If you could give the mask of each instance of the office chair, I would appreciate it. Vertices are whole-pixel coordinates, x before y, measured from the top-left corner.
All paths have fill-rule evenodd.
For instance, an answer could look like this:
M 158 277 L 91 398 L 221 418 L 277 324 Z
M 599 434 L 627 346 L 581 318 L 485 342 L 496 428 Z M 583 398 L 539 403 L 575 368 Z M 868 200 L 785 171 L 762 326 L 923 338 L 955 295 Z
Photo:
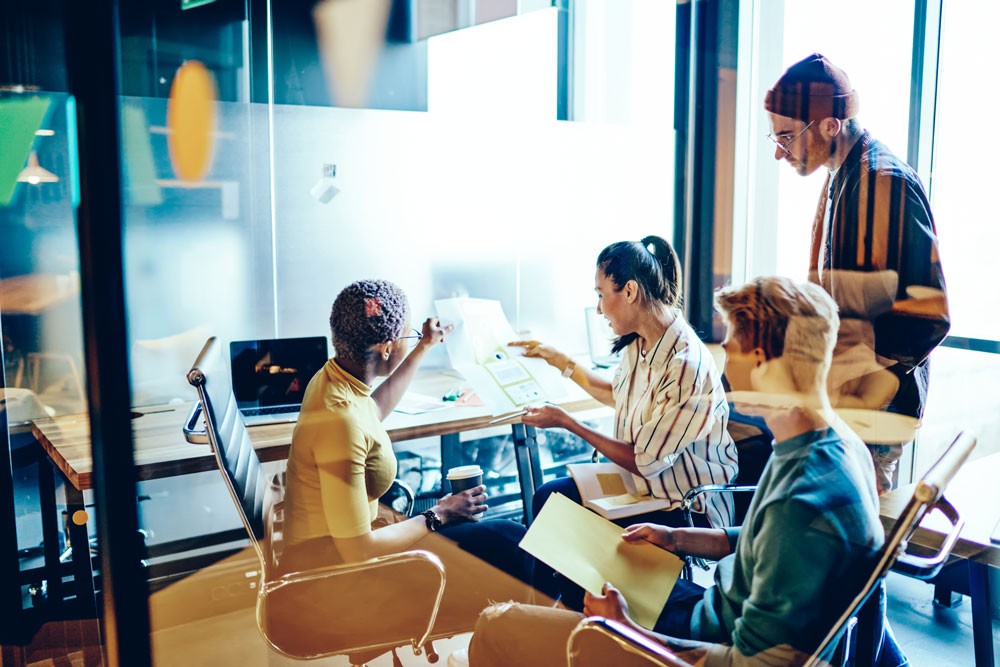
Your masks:
M 960 432 L 917 484 L 913 495 L 886 538 L 884 545 L 877 555 L 865 584 L 855 596 L 804 667 L 821 664 L 819 656 L 829 645 L 843 635 L 839 652 L 844 656 L 841 663 L 866 667 L 875 666 L 882 639 L 881 626 L 884 615 L 883 587 L 885 578 L 891 568 L 922 580 L 933 578 L 942 569 L 964 526 L 964 520 L 944 496 L 947 486 L 967 459 L 977 444 L 976 437 Z M 949 531 L 935 553 L 928 556 L 918 556 L 907 551 L 910 538 L 919 526 L 922 519 L 935 509 L 939 510 L 950 523 Z
M 700 496 L 711 493 L 726 493 L 732 497 L 734 509 L 734 525 L 742 525 L 749 507 L 752 496 L 773 450 L 773 435 L 767 430 L 731 421 L 729 430 L 734 439 L 737 452 L 738 472 L 731 483 L 721 484 L 707 484 L 692 488 L 685 495 L 680 506 L 686 523 L 690 527 L 694 527 L 693 508 Z M 690 581 L 693 577 L 692 567 L 697 566 L 705 570 L 709 570 L 709 565 L 703 558 L 685 557 L 681 577 Z
M 256 611 L 258 630 L 270 648 L 287 657 L 305 659 L 347 654 L 353 662 L 358 655 L 373 656 L 409 643 L 417 656 L 426 649 L 428 660 L 436 661 L 430 641 L 445 587 L 445 570 L 439 558 L 430 552 L 416 550 L 379 557 L 360 563 L 339 564 L 306 571 L 277 574 L 275 553 L 272 548 L 276 519 L 280 518 L 280 512 L 275 511 L 271 480 L 266 479 L 249 437 L 234 396 L 219 342 L 213 336 L 206 343 L 187 375 L 188 381 L 197 390 L 205 426 L 203 433 L 193 429 L 190 423 L 185 427 L 185 435 L 190 442 L 209 444 L 259 562 Z M 410 567 L 421 576 L 438 581 L 429 600 L 416 600 L 414 596 L 400 597 L 404 605 L 426 605 L 426 622 L 417 627 L 399 628 L 400 636 L 383 637 L 357 645 L 317 646 L 307 638 L 309 620 L 330 625 L 338 622 L 337 604 L 345 601 L 324 597 L 323 585 L 349 577 L 373 579 L 389 568 Z M 307 596 L 315 594 L 319 603 L 328 603 L 330 615 L 321 619 L 295 619 L 302 630 L 295 639 L 276 636 L 273 623 L 268 614 L 268 600 L 280 591 L 282 595 L 292 592 Z M 352 616 L 362 615 L 363 611 L 353 606 L 349 610 Z
M 976 438 L 960 432 L 918 483 L 911 499 L 887 536 L 882 548 L 875 554 L 867 565 L 868 575 L 861 589 L 846 599 L 845 609 L 813 653 L 802 665 L 808 667 L 832 664 L 836 666 L 874 667 L 883 648 L 884 580 L 890 568 L 924 580 L 934 578 L 946 561 L 964 526 L 964 520 L 944 496 L 945 489 L 976 446 Z M 580 651 L 576 643 L 583 632 L 596 631 L 614 639 L 621 649 L 646 657 L 651 664 L 669 667 L 680 667 L 684 665 L 669 651 L 622 625 L 598 616 L 582 620 L 570 637 L 566 653 L 572 666 Z M 924 517 L 937 508 L 951 524 L 949 531 L 935 552 L 927 556 L 918 556 L 907 551 L 910 538 Z M 835 642 L 839 642 L 831 664 L 820 657 Z
M 629 655 L 638 657 L 643 663 L 660 667 L 691 667 L 688 663 L 680 659 L 665 647 L 624 625 L 616 621 L 597 616 L 583 618 L 572 631 L 567 642 L 567 664 L 572 667 L 598 663 L 594 661 L 586 662 L 587 651 L 584 641 L 594 642 L 600 638 L 612 641 L 618 650 Z M 623 664 L 619 659 L 615 664 Z

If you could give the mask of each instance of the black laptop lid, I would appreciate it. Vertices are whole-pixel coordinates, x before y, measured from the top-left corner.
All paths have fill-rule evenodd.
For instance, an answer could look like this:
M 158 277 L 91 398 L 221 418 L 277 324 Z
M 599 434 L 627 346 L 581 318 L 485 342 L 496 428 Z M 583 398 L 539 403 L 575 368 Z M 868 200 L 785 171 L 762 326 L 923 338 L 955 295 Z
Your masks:
M 281 406 L 293 406 L 297 408 L 301 404 L 306 386 L 315 373 L 325 364 L 328 358 L 326 337 L 311 337 L 234 341 L 230 343 L 231 372 L 233 389 L 240 410 Z

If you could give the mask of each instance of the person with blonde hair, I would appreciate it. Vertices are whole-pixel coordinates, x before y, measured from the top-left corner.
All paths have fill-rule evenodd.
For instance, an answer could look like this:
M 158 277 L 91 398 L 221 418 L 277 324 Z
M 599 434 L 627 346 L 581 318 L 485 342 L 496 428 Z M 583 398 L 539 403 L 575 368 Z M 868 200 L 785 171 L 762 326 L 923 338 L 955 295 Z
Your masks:
M 586 594 L 584 613 L 617 620 L 667 647 L 695 666 L 755 666 L 799 664 L 816 649 L 864 582 L 873 556 L 884 542 L 871 459 L 862 442 L 836 419 L 825 387 L 838 326 L 837 307 L 821 287 L 784 278 L 759 278 L 744 286 L 719 290 L 716 306 L 727 322 L 726 373 L 734 390 L 769 393 L 751 409 L 763 416 L 776 441 L 742 528 L 677 528 L 649 523 L 631 526 L 621 535 L 624 543 L 647 542 L 672 553 L 718 560 L 714 585 L 706 589 L 678 579 L 652 631 L 632 621 L 625 598 L 609 583 L 600 595 Z M 480 616 L 470 649 L 471 666 L 517 665 L 524 667 L 565 664 L 566 639 L 583 616 L 564 610 L 510 604 L 488 609 Z M 632 665 L 634 656 L 622 651 L 586 656 L 596 664 Z M 898 651 L 887 633 L 886 665 L 899 666 Z
M 720 290 L 716 296 L 717 307 L 734 324 L 722 346 L 726 352 L 726 376 L 734 386 L 752 385 L 758 391 L 799 396 L 814 407 L 826 409 L 830 406 L 826 392 L 817 392 L 816 387 L 826 387 L 839 320 L 836 306 L 818 285 L 795 282 L 785 277 L 753 280 L 751 288 Z

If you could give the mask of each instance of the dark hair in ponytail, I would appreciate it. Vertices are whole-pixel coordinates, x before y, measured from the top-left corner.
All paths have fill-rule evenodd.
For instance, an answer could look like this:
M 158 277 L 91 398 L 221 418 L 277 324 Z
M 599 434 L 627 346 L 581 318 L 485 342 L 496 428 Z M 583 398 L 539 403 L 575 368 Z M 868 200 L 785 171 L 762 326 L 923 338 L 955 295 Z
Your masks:
M 658 235 L 645 236 L 640 242 L 625 241 L 613 243 L 602 250 L 597 259 L 597 267 L 619 292 L 629 280 L 635 280 L 640 288 L 640 298 L 660 303 L 672 308 L 679 308 L 682 300 L 682 278 L 679 258 L 670 244 Z M 630 333 L 615 339 L 613 351 L 618 352 L 636 339 L 637 333 Z

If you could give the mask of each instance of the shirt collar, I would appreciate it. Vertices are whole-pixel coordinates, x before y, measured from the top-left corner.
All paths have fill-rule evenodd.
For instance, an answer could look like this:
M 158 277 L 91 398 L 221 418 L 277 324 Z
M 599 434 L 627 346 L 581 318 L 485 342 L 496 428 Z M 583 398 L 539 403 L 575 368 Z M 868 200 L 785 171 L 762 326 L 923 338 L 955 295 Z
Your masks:
M 861 160 L 862 153 L 872 143 L 873 139 L 868 131 L 864 130 L 861 136 L 858 138 L 841 165 L 836 170 L 830 170 L 830 174 L 834 179 L 839 173 L 843 172 L 848 165 L 858 164 Z M 832 189 L 832 183 L 833 179 L 831 179 L 831 191 Z
M 663 334 L 649 349 L 644 360 L 639 354 L 639 340 L 635 340 L 635 353 L 641 363 L 645 362 L 654 370 L 658 371 L 665 367 L 672 357 L 678 341 L 681 336 L 684 324 L 679 313 Z
M 774 455 L 778 457 L 785 457 L 804 453 L 808 445 L 830 439 L 839 437 L 835 431 L 830 427 L 826 427 L 803 433 L 783 441 L 773 443 L 773 449 Z
M 360 396 L 370 396 L 373 390 L 363 382 L 346 371 L 337 363 L 335 359 L 331 358 L 327 363 L 325 369 L 328 379 L 335 382 L 338 381 L 342 382 L 349 386 L 353 392 Z

